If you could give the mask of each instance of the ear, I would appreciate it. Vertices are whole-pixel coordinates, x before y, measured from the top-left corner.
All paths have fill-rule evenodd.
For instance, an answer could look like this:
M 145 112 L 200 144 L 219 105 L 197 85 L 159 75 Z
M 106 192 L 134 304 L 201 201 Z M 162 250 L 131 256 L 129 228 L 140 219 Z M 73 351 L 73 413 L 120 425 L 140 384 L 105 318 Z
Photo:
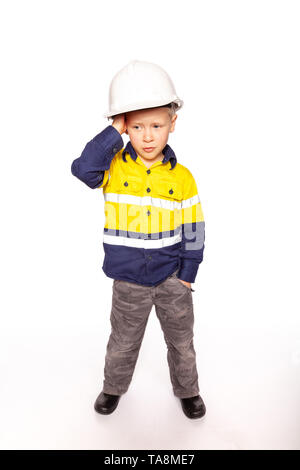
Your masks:
M 177 118 L 178 117 L 176 113 L 172 118 L 171 123 L 170 131 L 168 132 L 173 132 L 175 128 L 175 123 L 177 119 Z

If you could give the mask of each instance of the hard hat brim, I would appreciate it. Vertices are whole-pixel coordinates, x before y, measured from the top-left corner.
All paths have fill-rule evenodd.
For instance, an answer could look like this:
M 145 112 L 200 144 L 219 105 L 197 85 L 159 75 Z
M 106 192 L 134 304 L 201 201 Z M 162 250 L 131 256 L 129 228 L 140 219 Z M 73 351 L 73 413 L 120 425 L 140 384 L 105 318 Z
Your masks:
M 109 111 L 102 115 L 106 118 L 110 118 L 113 116 L 124 113 L 128 112 L 157 107 L 163 106 L 173 102 L 177 104 L 177 108 L 176 111 L 183 107 L 184 103 L 181 99 L 177 98 L 176 98 L 172 100 L 162 101 L 161 99 L 156 102 L 151 101 L 151 103 L 147 102 L 141 103 L 135 103 L 119 109 Z

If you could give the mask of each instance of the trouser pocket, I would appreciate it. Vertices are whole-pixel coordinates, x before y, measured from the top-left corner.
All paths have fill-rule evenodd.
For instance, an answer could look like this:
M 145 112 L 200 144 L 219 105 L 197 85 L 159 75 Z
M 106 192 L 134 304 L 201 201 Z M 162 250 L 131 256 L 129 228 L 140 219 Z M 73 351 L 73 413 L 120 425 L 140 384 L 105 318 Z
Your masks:
M 177 275 L 179 271 L 179 267 L 171 276 L 171 277 L 175 278 L 178 283 L 186 289 L 191 292 L 194 292 L 195 290 L 187 286 L 182 282 L 181 281 L 178 277 Z

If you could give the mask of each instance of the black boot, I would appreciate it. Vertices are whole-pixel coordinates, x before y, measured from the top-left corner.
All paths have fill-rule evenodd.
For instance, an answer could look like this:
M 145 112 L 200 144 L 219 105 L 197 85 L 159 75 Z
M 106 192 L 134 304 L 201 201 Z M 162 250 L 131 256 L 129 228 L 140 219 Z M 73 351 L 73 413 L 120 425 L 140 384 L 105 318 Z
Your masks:
M 206 408 L 204 403 L 200 395 L 195 396 L 187 398 L 180 398 L 181 403 L 183 411 L 187 417 L 192 419 L 199 418 L 203 417 L 204 416 L 206 412 Z
M 95 404 L 94 403 L 94 408 L 98 413 L 103 414 L 111 414 L 116 408 L 120 399 L 120 395 L 112 395 L 105 393 L 102 391 L 97 398 Z

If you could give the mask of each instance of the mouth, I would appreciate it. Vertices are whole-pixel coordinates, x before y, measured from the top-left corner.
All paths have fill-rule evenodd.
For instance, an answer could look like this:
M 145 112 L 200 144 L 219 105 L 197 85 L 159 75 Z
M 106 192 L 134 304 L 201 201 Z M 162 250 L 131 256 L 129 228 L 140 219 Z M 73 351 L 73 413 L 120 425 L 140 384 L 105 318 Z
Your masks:
M 144 151 L 149 152 L 153 151 L 154 149 L 154 147 L 149 147 L 147 148 L 143 148 Z

